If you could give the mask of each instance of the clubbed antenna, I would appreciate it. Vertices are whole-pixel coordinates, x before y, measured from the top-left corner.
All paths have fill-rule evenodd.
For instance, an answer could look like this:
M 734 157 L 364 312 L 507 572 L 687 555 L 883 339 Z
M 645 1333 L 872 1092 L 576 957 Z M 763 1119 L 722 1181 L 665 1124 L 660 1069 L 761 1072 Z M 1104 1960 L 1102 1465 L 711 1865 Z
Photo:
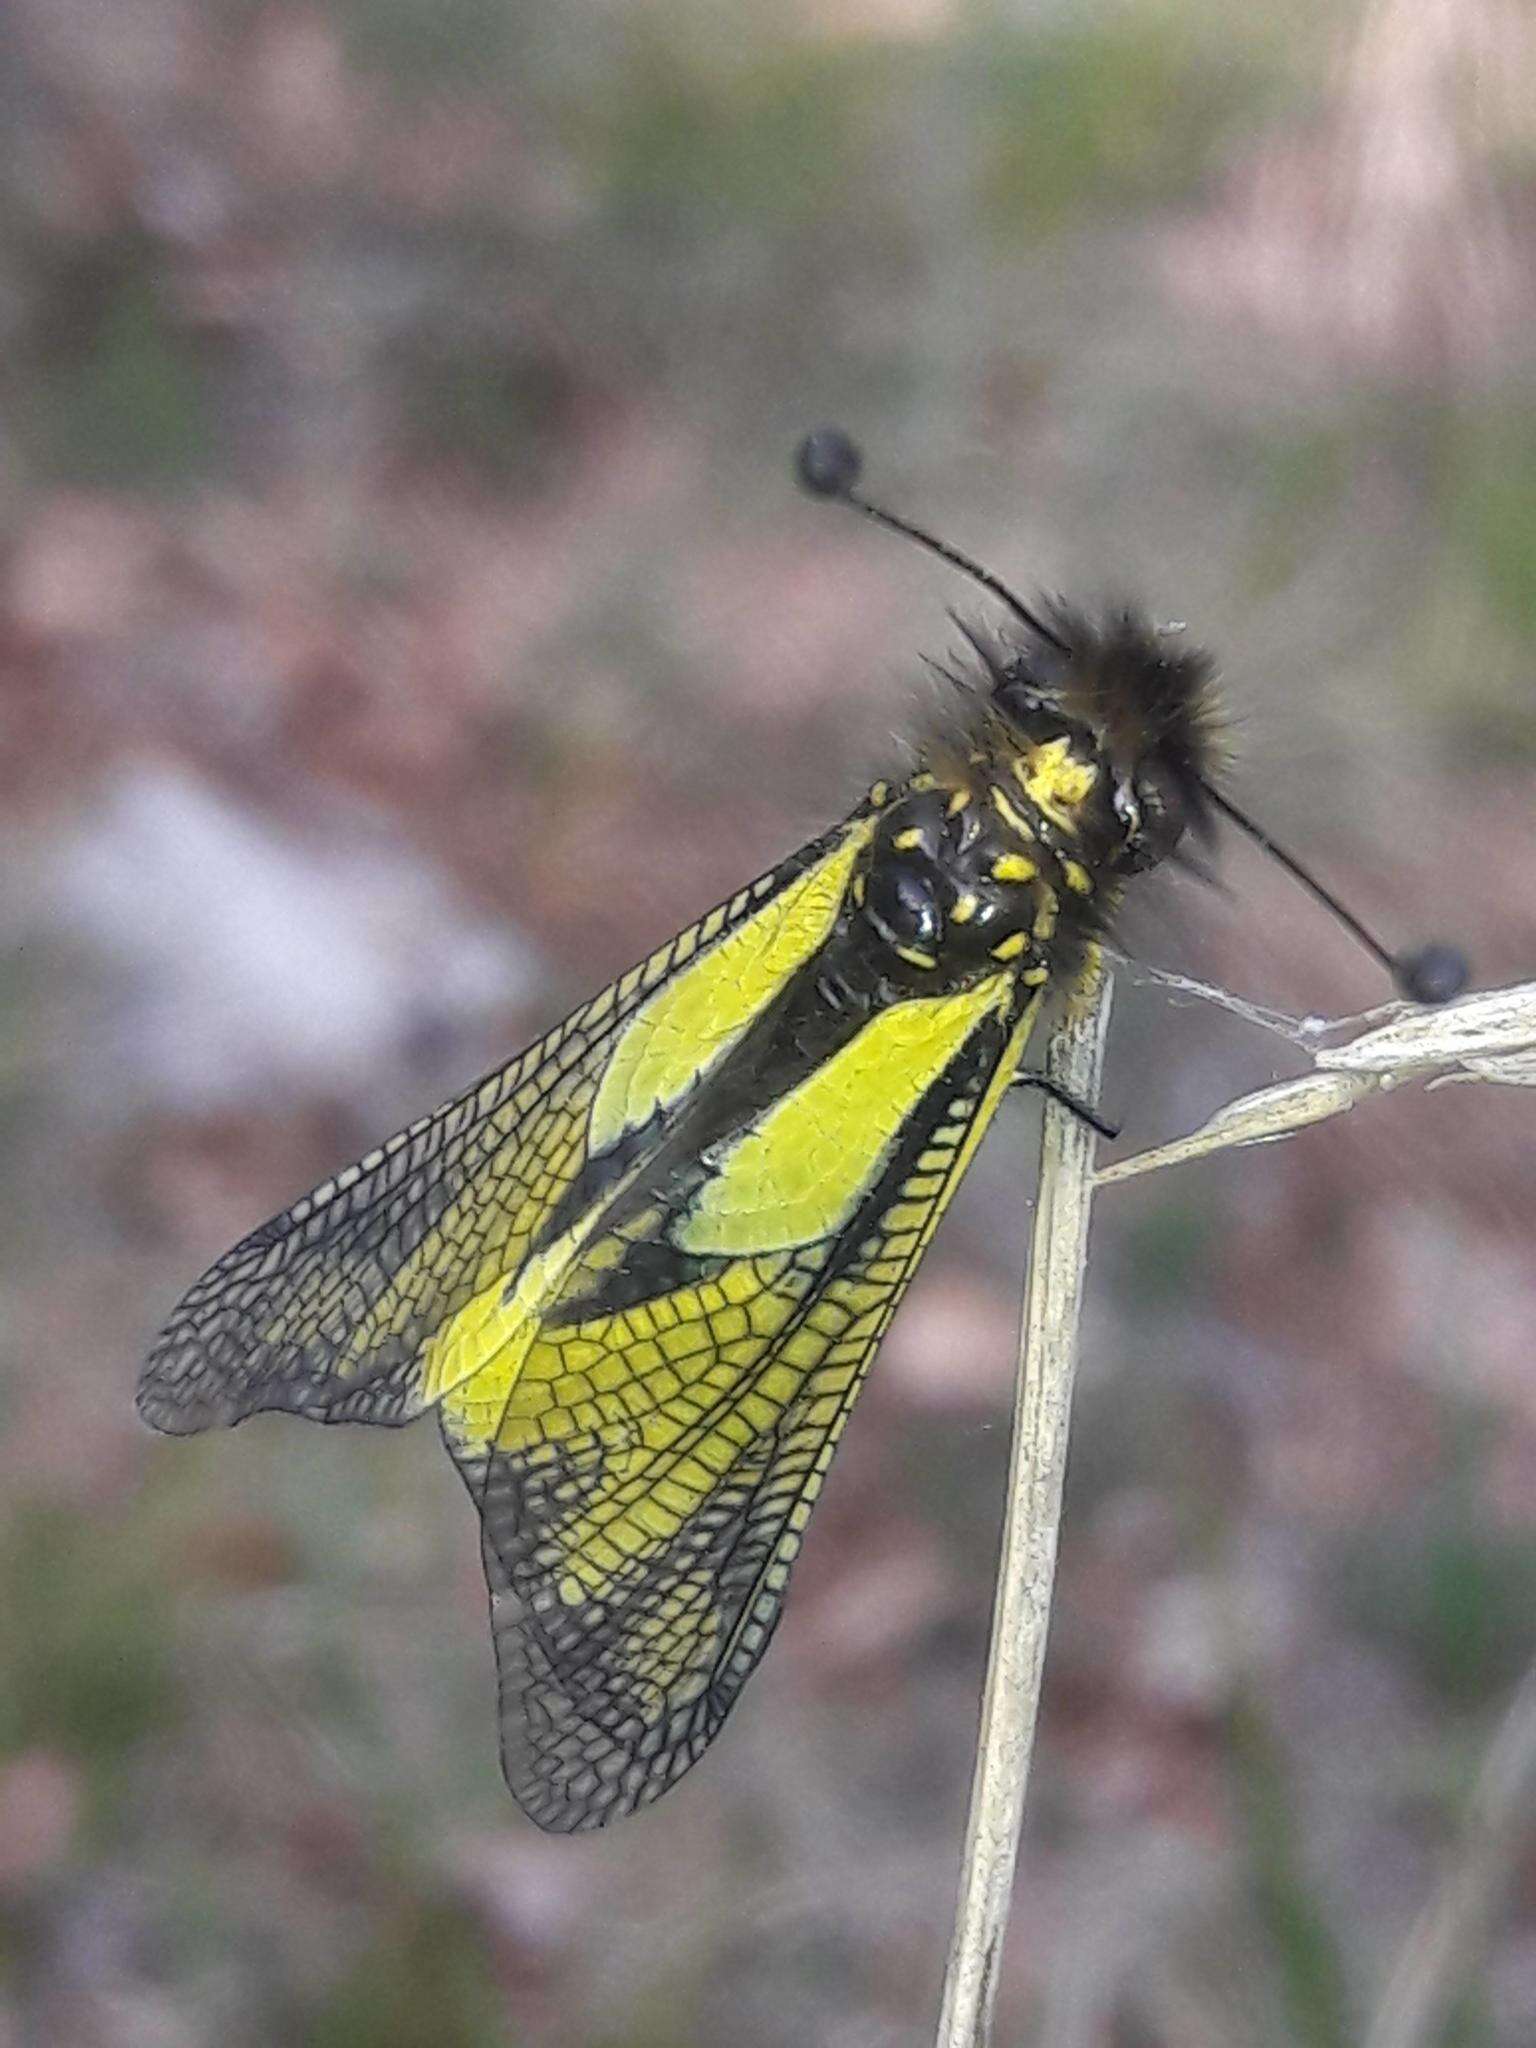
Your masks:
M 1442 1005 L 1462 993 L 1470 978 L 1470 966 L 1464 954 L 1449 944 L 1434 941 L 1414 951 L 1394 954 L 1328 889 L 1293 855 L 1208 781 L 1200 777 L 1201 786 L 1215 808 L 1298 881 L 1320 903 L 1386 968 L 1402 996 L 1423 1005 Z
M 1011 609 L 1026 627 L 1063 653 L 1071 653 L 1065 642 L 1003 582 L 964 554 L 920 528 L 861 497 L 855 488 L 862 470 L 862 455 L 853 440 L 841 429 L 826 426 L 809 433 L 800 444 L 794 461 L 799 482 L 810 494 L 842 501 L 877 523 L 917 543 L 963 573 Z
M 822 427 L 807 434 L 796 449 L 795 468 L 799 482 L 810 494 L 843 502 L 875 522 L 911 540 L 959 570 L 1008 607 L 1028 629 L 1067 656 L 1073 650 L 1001 580 L 956 549 L 917 526 L 865 499 L 855 490 L 862 471 L 862 455 L 850 435 L 836 427 Z M 1433 942 L 1413 951 L 1395 955 L 1300 862 L 1203 776 L 1196 778 L 1212 805 L 1291 875 L 1388 971 L 1401 995 L 1424 1006 L 1447 1003 L 1463 991 L 1471 975 L 1465 955 L 1447 943 Z

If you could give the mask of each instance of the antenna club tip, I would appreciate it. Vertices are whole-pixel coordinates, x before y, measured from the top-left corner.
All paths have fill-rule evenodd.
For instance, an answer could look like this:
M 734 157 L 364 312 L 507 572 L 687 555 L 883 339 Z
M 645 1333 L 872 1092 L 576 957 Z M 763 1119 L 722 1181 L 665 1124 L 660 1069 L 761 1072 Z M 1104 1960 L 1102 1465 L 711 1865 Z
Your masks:
M 862 456 L 856 443 L 841 428 L 826 426 L 809 432 L 799 444 L 795 456 L 795 471 L 798 482 L 809 494 L 831 498 L 844 498 L 854 489 L 862 470 Z
M 1394 963 L 1393 976 L 1400 993 L 1409 1000 L 1430 1006 L 1447 1003 L 1463 992 L 1470 979 L 1471 970 L 1466 956 L 1454 946 L 1436 942 L 1399 957 Z

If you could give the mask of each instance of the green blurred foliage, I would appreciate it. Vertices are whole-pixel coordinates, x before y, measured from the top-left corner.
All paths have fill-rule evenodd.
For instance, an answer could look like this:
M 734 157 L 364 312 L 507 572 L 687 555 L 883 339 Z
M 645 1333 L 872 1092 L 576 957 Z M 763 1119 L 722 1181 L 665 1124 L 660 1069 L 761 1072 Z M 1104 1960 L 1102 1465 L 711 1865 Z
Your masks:
M 1286 590 L 1317 547 L 1319 531 L 1331 531 L 1348 485 L 1351 457 L 1350 439 L 1342 425 L 1303 425 L 1292 433 L 1279 432 L 1258 443 L 1251 452 L 1258 483 L 1258 510 L 1251 542 L 1250 586 L 1257 595 Z
M 163 253 L 141 237 L 102 239 L 65 257 L 36 251 L 28 295 L 32 309 L 21 345 L 5 367 L 16 441 L 35 475 L 65 483 L 148 491 L 185 489 L 218 464 L 205 348 L 185 332 Z
M 430 2048 L 484 2048 L 490 2040 L 518 2038 L 501 2033 L 498 2017 L 500 2005 L 481 1935 L 459 1903 L 417 1897 L 384 1907 L 374 1915 L 373 1941 L 303 2024 L 305 2048 Z
M 93 1824 L 105 1829 L 121 1817 L 116 1806 L 130 1793 L 132 1764 L 147 1744 L 173 1739 L 179 1707 L 173 1673 L 171 1608 L 151 1549 L 102 1517 L 33 1500 L 12 1511 L 0 1539 L 0 1638 L 7 1648 L 0 1664 L 0 1752 L 36 1748 L 60 1752 L 81 1764 L 92 1796 Z
M 649 231 L 669 240 L 712 231 L 736 235 L 813 225 L 839 209 L 858 179 L 870 120 L 902 95 L 904 64 L 879 48 L 730 50 L 637 32 L 627 61 L 585 111 L 586 139 L 592 148 L 618 232 Z
M 400 91 L 417 96 L 451 87 L 478 86 L 504 75 L 519 42 L 519 10 L 499 0 L 436 0 L 429 6 L 418 0 L 334 0 L 334 17 L 342 28 L 348 55 L 365 72 L 381 71 Z
M 1536 650 L 1536 412 L 1524 405 L 1475 416 L 1459 424 L 1446 481 L 1445 526 L 1453 546 L 1466 558 L 1495 619 L 1518 638 L 1524 650 Z
M 1436 1492 L 1391 1526 L 1356 1530 L 1339 1547 L 1331 1586 L 1338 1616 L 1352 1632 L 1390 1648 L 1448 1708 L 1458 1713 L 1475 1712 L 1508 1690 L 1531 1660 L 1536 1609 L 1536 1531 L 1498 1526 L 1479 1500 L 1477 1474 L 1496 1418 L 1476 1415 L 1462 1419 L 1463 1446 Z
M 1000 30 L 975 78 L 982 219 L 1005 242 L 1060 231 L 1074 219 L 1160 205 L 1191 196 L 1214 171 L 1235 118 L 1256 112 L 1267 77 L 1248 49 L 1206 39 L 1178 12 L 1119 10 L 1069 27 L 1051 23 L 1035 36 Z
M 1268 1947 L 1288 2022 L 1287 2035 L 1300 2048 L 1349 2048 L 1354 2039 L 1343 1959 L 1331 1912 L 1319 1897 L 1304 1857 L 1297 1819 L 1296 1785 L 1283 1750 L 1276 1741 L 1258 1697 L 1240 1701 L 1230 1715 L 1227 1728 L 1233 1793 L 1243 1826 L 1246 1870 L 1256 1913 L 1267 1931 Z

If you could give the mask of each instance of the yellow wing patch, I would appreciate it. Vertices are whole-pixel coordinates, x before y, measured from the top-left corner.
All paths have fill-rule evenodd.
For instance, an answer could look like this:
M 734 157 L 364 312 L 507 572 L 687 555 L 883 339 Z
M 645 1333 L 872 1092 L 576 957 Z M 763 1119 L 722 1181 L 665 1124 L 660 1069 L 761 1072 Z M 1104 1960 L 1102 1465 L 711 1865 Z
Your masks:
M 541 1323 L 552 1302 L 610 1268 L 633 1239 L 605 1234 L 596 1218 L 584 1218 L 526 1264 L 513 1281 L 495 1280 L 444 1323 L 427 1348 L 423 1369 L 425 1397 L 446 1402 L 445 1417 L 461 1436 L 511 1449 L 540 1435 L 565 1436 L 623 1418 L 623 1400 L 635 1373 L 666 1372 L 702 1359 L 731 1386 L 735 1371 L 760 1356 L 763 1340 L 778 1333 L 795 1297 L 780 1310 L 769 1254 L 833 1240 L 877 1181 L 899 1133 L 978 1024 L 1007 1005 L 1011 984 L 1001 973 L 956 997 L 905 1001 L 880 1014 L 724 1151 L 691 1211 L 672 1231 L 670 1243 L 685 1254 L 743 1261 L 684 1289 L 657 1294 L 611 1317 L 543 1333 Z M 941 1184 L 938 1163 L 913 1176 L 914 1197 L 929 1199 Z M 586 1374 L 599 1360 L 611 1386 L 597 1387 Z
M 186 1434 L 272 1407 L 334 1420 L 400 1423 L 420 1413 L 459 1369 L 438 1338 L 445 1325 L 478 1299 L 488 1313 L 525 1258 L 531 1239 L 588 1160 L 588 1121 L 617 1044 L 642 1045 L 624 1037 L 656 994 L 700 974 L 723 997 L 714 957 L 745 926 L 755 933 L 728 1016 L 737 1030 L 766 1002 L 818 939 L 812 904 L 822 905 L 854 857 L 867 826 L 856 818 L 712 911 L 602 992 L 519 1058 L 321 1186 L 235 1246 L 188 1291 L 149 1355 L 138 1390 L 139 1412 L 157 1429 Z M 775 920 L 772 908 L 791 891 L 795 915 Z M 760 969 L 763 950 L 770 951 L 779 981 Z M 431 1392 L 422 1376 L 430 1347 Z
M 1004 1031 L 992 984 L 955 1048 L 990 1046 L 953 1087 L 914 1088 L 921 1061 L 886 1072 L 909 1132 L 922 1109 L 921 1143 L 889 1182 L 879 1180 L 880 1150 L 865 1140 L 861 1155 L 879 1200 L 851 1226 L 813 1243 L 736 1255 L 689 1284 L 602 1318 L 540 1329 L 511 1383 L 498 1364 L 463 1385 L 441 1408 L 445 1439 L 481 1508 L 501 1680 L 504 1767 L 514 1795 L 544 1827 L 592 1828 L 657 1796 L 704 1750 L 767 1644 L 810 1510 L 867 1365 L 951 1194 L 1019 1063 L 1036 1007 Z
M 981 1019 L 1006 1004 L 1012 983 L 1000 974 L 956 996 L 903 1002 L 882 1013 L 737 1141 L 675 1238 L 684 1251 L 731 1255 L 803 1244 L 841 1229 L 896 1135 Z
M 688 970 L 666 983 L 639 1009 L 613 1050 L 591 1108 L 589 1143 L 594 1154 L 604 1151 L 627 1130 L 642 1127 L 657 1110 L 669 1108 L 683 1097 L 741 1034 L 794 969 L 823 943 L 835 919 L 856 860 L 873 828 L 867 819 L 852 826 L 839 847 L 726 936 Z

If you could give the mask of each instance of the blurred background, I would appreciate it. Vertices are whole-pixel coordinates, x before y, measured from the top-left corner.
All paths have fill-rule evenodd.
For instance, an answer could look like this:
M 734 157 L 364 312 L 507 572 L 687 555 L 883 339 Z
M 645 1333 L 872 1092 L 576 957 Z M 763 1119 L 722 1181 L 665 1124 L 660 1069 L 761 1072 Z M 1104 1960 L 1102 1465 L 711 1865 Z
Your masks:
M 1536 965 L 1536 38 L 1529 8 L 1492 0 L 1283 1 L 1250 10 L 1208 0 L 806 0 L 720 7 L 707 0 L 14 0 L 0 17 L 0 1006 L 0 2043 L 5 2048 L 490 2048 L 905 2048 L 931 2038 L 961 1841 L 1000 1513 L 1035 1111 L 1006 1110 L 879 1359 L 813 1526 L 779 1638 L 720 1744 L 673 1796 L 603 1837 L 545 1839 L 511 1807 L 496 1770 L 492 1668 L 473 1515 L 432 1431 L 322 1431 L 270 1417 L 226 1438 L 158 1442 L 132 1416 L 137 1361 L 182 1288 L 238 1234 L 488 1066 L 829 819 L 893 761 L 973 593 L 910 549 L 792 491 L 788 454 L 806 425 L 838 419 L 865 441 L 870 489 L 1030 589 L 1137 596 L 1217 649 L 1235 718 L 1236 792 L 1394 940 L 1456 937 L 1490 984 Z M 1049 2048 L 1346 2048 L 1443 1873 L 1482 1753 L 1536 1647 L 1536 1110 L 1523 1094 L 1457 1088 L 1384 1101 L 1295 1141 L 1105 1192 L 1036 1781 L 1000 1998 L 1001 2039 Z M 1361 1011 L 1386 994 L 1372 965 L 1270 865 L 1231 846 L 1219 890 L 1155 878 L 1125 931 L 1135 954 L 1298 1013 Z M 1149 1145 L 1297 1063 L 1237 1019 L 1122 979 L 1104 1107 Z M 1500 1815 L 1508 1884 L 1456 1955 L 1440 2042 L 1522 2048 L 1536 2038 L 1536 1832 L 1518 1811 Z

